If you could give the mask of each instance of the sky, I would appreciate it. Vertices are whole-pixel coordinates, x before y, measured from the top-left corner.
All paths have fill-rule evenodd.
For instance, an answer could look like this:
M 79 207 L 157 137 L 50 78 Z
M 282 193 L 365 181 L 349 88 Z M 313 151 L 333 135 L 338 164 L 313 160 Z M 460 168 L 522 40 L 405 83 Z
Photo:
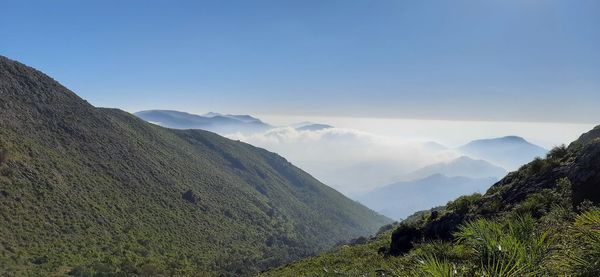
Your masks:
M 595 123 L 600 119 L 600 29 L 600 0 L 457 0 L 453 1 L 349 0 L 295 0 L 136 1 L 57 1 L 3 0 L 0 19 L 0 54 L 40 69 L 65 85 L 96 106 L 114 107 L 133 112 L 146 109 L 172 109 L 198 113 L 213 111 L 228 113 L 291 116 L 324 116 L 340 118 L 373 118 L 483 121 Z

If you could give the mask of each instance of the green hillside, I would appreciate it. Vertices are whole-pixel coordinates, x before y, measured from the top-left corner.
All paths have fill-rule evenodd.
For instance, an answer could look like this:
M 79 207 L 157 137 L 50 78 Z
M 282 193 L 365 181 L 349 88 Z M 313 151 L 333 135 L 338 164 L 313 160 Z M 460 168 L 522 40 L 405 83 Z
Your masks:
M 232 141 L 209 132 L 194 130 L 172 130 L 149 124 L 121 110 L 95 108 L 41 72 L 0 56 L 0 276 L 61 276 L 67 274 L 78 276 L 186 276 L 245 275 L 322 251 L 342 240 L 374 233 L 381 226 L 390 220 L 377 214 L 326 186 L 277 155 L 241 142 Z
M 262 276 L 600 276 L 600 166 L 600 126 L 585 134 L 567 147 L 561 146 L 551 150 L 545 159 L 537 159 L 509 174 L 493 186 L 483 195 L 475 194 L 458 198 L 444 206 L 421 212 L 367 240 L 363 239 L 361 244 L 340 246 L 335 250 L 263 273 Z

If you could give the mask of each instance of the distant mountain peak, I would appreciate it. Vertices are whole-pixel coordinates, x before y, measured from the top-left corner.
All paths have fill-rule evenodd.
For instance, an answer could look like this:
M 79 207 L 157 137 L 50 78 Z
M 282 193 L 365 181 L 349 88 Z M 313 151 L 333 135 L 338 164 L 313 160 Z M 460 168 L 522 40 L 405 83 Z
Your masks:
M 515 142 L 527 142 L 524 138 L 519 136 L 511 135 L 512 136 L 507 136 L 499 138 L 501 140 Z
M 448 163 L 457 162 L 461 162 L 478 161 L 484 161 L 480 159 L 474 159 L 464 155 L 463 156 L 459 156 L 459 157 L 451 161 L 446 162 Z
M 473 144 L 494 143 L 502 142 L 505 143 L 517 143 L 529 144 L 533 145 L 533 144 L 522 137 L 514 135 L 509 135 L 511 136 L 497 137 L 495 138 L 479 139 L 471 141 L 465 145 Z
M 321 130 L 334 128 L 333 126 L 325 124 L 313 123 L 312 123 L 298 127 L 296 127 L 296 130 L 301 131 L 317 131 Z
M 443 179 L 448 178 L 456 178 L 454 177 L 449 177 L 444 175 L 440 173 L 436 173 L 429 175 L 422 179 L 422 180 L 427 181 Z
M 490 177 L 501 178 L 507 173 L 506 169 L 481 159 L 476 159 L 466 156 L 460 156 L 460 157 L 447 161 L 440 162 L 428 165 L 423 167 L 404 176 L 403 176 L 402 180 L 413 180 L 423 178 L 434 175 L 439 174 L 449 177 L 462 176 L 472 178 L 481 178 Z
M 540 157 L 546 155 L 547 149 L 534 144 L 519 136 L 512 135 L 496 138 L 482 139 L 474 140 L 456 149 L 461 153 L 470 157 L 486 160 L 510 170 L 514 170 L 536 157 Z
M 434 151 L 441 151 L 449 149 L 446 146 L 435 141 L 427 141 L 422 144 L 425 148 Z
M 208 117 L 222 116 L 222 114 L 221 113 L 211 112 L 209 112 L 201 116 Z

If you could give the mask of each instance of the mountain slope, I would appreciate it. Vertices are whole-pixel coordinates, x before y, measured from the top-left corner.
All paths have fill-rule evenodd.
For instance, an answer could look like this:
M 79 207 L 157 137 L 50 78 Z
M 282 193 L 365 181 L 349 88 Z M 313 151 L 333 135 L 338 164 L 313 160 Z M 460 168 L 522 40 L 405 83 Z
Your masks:
M 415 212 L 435 206 L 443 205 L 450 200 L 462 195 L 477 192 L 483 192 L 489 188 L 497 179 L 491 177 L 474 179 L 460 176 L 448 177 L 441 174 L 435 174 L 424 178 L 416 180 L 399 182 L 376 189 L 362 196 L 358 197 L 359 202 L 382 214 L 394 219 L 398 219 L 405 218 Z
M 169 110 L 147 110 L 134 113 L 137 117 L 164 127 L 178 129 L 200 129 L 215 132 L 221 134 L 227 134 L 239 132 L 244 133 L 253 133 L 267 130 L 273 127 L 258 119 L 248 115 L 225 115 L 217 113 L 209 113 L 204 116 Z
M 536 157 L 542 157 L 546 154 L 547 150 L 539 146 L 533 144 L 518 136 L 506 136 L 506 137 L 476 140 L 470 142 L 458 148 L 458 150 L 465 155 L 476 158 L 486 160 L 510 170 L 514 170 Z
M 338 241 L 371 233 L 390 220 L 371 211 L 321 183 L 279 156 L 247 144 L 232 141 L 209 132 L 197 130 L 173 130 L 150 124 L 120 110 L 95 108 L 41 72 L 0 56 L 0 219 L 0 276 L 41 276 L 71 274 L 77 275 L 106 274 L 188 276 L 228 274 L 243 275 L 326 249 Z
M 397 225 L 389 225 L 382 228 L 378 235 L 360 240 L 362 244 L 344 245 L 332 251 L 265 272 L 263 276 L 327 276 L 331 274 L 355 276 L 583 276 L 600 276 L 600 182 L 600 125 L 567 146 L 556 147 L 549 152 L 545 159 L 538 158 L 509 174 L 490 188 L 484 195 L 476 194 L 460 197 L 444 206 L 417 213 Z
M 471 178 L 480 178 L 493 177 L 500 178 L 507 174 L 506 170 L 498 166 L 496 166 L 484 160 L 474 159 L 466 156 L 462 156 L 450 161 L 438 163 L 426 166 L 402 177 L 403 180 L 411 180 L 418 179 L 435 174 L 440 174 L 451 177 L 461 176 Z

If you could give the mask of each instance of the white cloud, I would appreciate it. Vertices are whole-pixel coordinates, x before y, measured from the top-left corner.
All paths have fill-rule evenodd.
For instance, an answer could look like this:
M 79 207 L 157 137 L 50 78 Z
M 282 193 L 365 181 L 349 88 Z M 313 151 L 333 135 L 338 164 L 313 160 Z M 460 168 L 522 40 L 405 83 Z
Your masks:
M 456 153 L 450 151 L 440 152 L 431 151 L 424 147 L 421 142 L 398 140 L 352 129 L 332 128 L 314 131 L 307 130 L 299 131 L 291 127 L 280 127 L 261 133 L 246 135 L 239 133 L 227 135 L 230 139 L 237 139 L 276 152 L 325 183 L 348 195 L 354 195 L 395 181 L 398 176 L 430 163 L 446 160 L 456 157 Z

